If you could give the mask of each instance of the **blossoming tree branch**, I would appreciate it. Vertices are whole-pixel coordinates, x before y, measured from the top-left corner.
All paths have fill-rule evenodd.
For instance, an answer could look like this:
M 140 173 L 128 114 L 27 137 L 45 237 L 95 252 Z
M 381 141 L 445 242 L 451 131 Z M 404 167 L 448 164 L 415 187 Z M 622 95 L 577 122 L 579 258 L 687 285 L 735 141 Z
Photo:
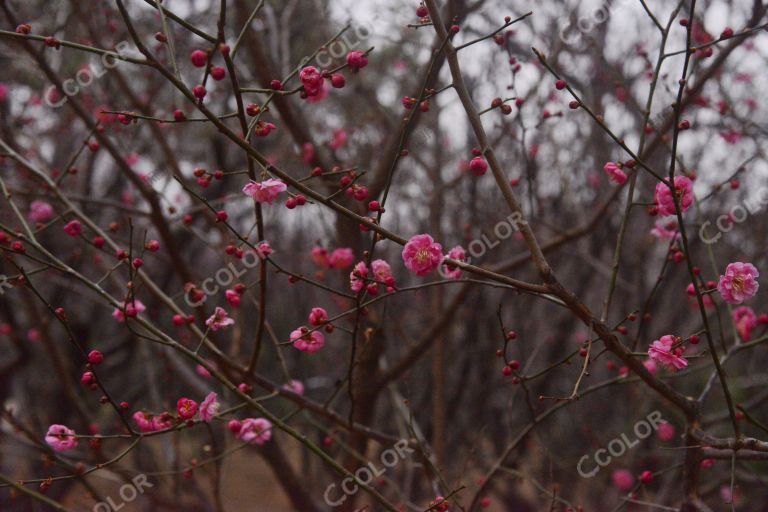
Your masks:
M 0 446 L 0 508 L 10 510 L 389 511 L 614 510 L 763 510 L 768 453 L 765 376 L 768 311 L 761 303 L 767 217 L 759 207 L 766 181 L 764 75 L 768 7 L 759 0 L 715 3 L 681 0 L 662 5 L 639 0 L 563 5 L 457 0 L 331 2 L 117 0 L 101 2 L 1 0 L 0 50 L 7 70 L 0 84 Z

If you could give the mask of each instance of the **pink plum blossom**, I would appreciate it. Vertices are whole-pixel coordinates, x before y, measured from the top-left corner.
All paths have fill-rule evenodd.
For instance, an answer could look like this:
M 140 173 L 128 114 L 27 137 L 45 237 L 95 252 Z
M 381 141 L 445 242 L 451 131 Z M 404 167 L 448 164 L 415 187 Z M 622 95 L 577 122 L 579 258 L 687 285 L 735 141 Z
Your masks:
M 733 310 L 732 315 L 736 329 L 740 337 L 744 342 L 748 342 L 750 340 L 752 331 L 758 324 L 757 317 L 752 308 L 746 306 L 742 306 Z
M 212 377 L 210 373 L 205 367 L 199 364 L 197 364 L 195 369 L 196 373 L 200 376 L 207 379 Z
M 334 150 L 337 150 L 344 146 L 348 139 L 348 134 L 346 130 L 342 129 L 338 129 L 333 132 L 333 140 L 329 143 L 329 147 Z
M 77 220 L 72 220 L 64 226 L 64 230 L 69 236 L 74 237 L 78 237 L 82 232 L 82 227 L 81 223 Z
M 727 265 L 724 275 L 721 275 L 717 286 L 717 289 L 724 301 L 730 304 L 739 304 L 755 296 L 759 287 L 757 280 L 759 273 L 757 269 L 750 263 L 735 262 Z
M 46 434 L 45 439 L 46 443 L 54 450 L 58 452 L 63 452 L 71 450 L 77 446 L 78 442 L 75 431 L 64 425 L 56 424 L 52 424 L 49 428 Z
M 609 177 L 613 182 L 619 185 L 625 184 L 628 178 L 625 172 L 621 169 L 619 165 L 613 162 L 607 162 L 603 169 Z
M 224 309 L 220 307 L 216 307 L 213 315 L 206 320 L 205 324 L 213 331 L 217 331 L 222 328 L 232 325 L 235 323 L 234 319 L 230 318 L 227 313 Z
M 440 264 L 443 258 L 442 247 L 439 243 L 435 242 L 431 236 L 427 234 L 414 235 L 406 244 L 402 252 L 402 257 L 406 267 L 418 276 L 424 276 L 434 271 Z
M 177 412 L 180 418 L 186 420 L 190 419 L 194 417 L 198 410 L 199 405 L 195 401 L 188 398 L 180 398 L 177 402 Z
M 680 239 L 681 235 L 678 229 L 678 225 L 676 220 L 670 220 L 658 219 L 655 223 L 655 227 L 651 230 L 651 234 L 660 240 L 665 240 Z
M 675 200 L 668 185 L 668 180 L 664 183 L 657 183 L 654 198 L 660 215 L 665 216 L 676 215 Z M 692 205 L 694 197 L 692 181 L 687 176 L 676 176 L 674 179 L 674 185 L 675 193 L 680 204 L 682 214 Z
M 367 266 L 364 261 L 359 261 L 355 266 L 350 274 L 350 286 L 352 290 L 356 293 L 360 292 L 364 288 L 366 284 L 366 279 L 368 275 L 368 270 Z
M 279 179 L 268 179 L 261 182 L 250 182 L 243 187 L 243 193 L 253 198 L 256 202 L 263 203 L 272 204 L 279 194 L 287 190 L 287 185 Z
M 458 267 L 454 267 L 446 263 L 443 263 L 442 268 L 442 273 L 446 278 L 458 280 L 462 274 L 462 269 Z M 449 251 L 446 257 L 453 260 L 465 262 L 466 260 L 466 251 L 460 246 L 456 246 Z
M 324 80 L 320 85 L 318 92 L 314 95 L 309 95 L 306 97 L 306 101 L 311 104 L 320 102 L 327 98 L 329 94 L 328 82 Z
M 311 251 L 311 259 L 318 267 L 323 268 L 328 268 L 330 265 L 328 252 L 325 248 L 318 246 L 314 246 Z
M 368 60 L 364 52 L 358 51 L 350 51 L 346 58 L 348 66 L 354 71 L 358 71 L 362 69 L 368 65 Z
M 303 395 L 305 390 L 304 384 L 300 380 L 292 379 L 287 383 L 282 386 L 283 389 L 287 390 L 299 395 Z
M 681 357 L 682 352 L 682 348 L 673 348 L 677 338 L 673 335 L 666 335 L 654 341 L 648 351 L 649 357 L 653 359 L 657 363 L 674 371 L 687 367 L 688 362 L 685 358 Z
M 395 282 L 390 265 L 384 260 L 379 259 L 372 261 L 371 265 L 373 272 L 373 279 L 379 283 L 385 284 L 390 292 L 394 291 Z
M 328 321 L 328 316 L 327 312 L 324 308 L 316 307 L 311 310 L 309 317 L 309 323 L 314 326 L 320 326 L 324 324 Z
M 354 254 L 351 248 L 336 248 L 331 254 L 328 260 L 328 263 L 331 268 L 344 270 L 354 263 Z
M 291 332 L 290 336 L 290 340 L 295 348 L 303 352 L 314 353 L 322 349 L 325 343 L 324 335 L 318 330 L 310 331 L 304 326 L 303 326 Z
M 225 290 L 225 297 L 227 301 L 231 306 L 235 308 L 239 307 L 241 300 L 240 295 L 236 291 L 227 289 L 229 290 Z
M 240 428 L 236 435 L 237 438 L 248 443 L 261 446 L 271 439 L 272 433 L 272 426 L 271 422 L 263 418 L 248 418 L 239 423 Z
M 631 490 L 635 483 L 635 479 L 631 472 L 627 470 L 623 469 L 619 469 L 614 471 L 611 478 L 613 483 L 619 490 L 623 492 L 627 492 Z
M 45 201 L 35 200 L 30 203 L 30 210 L 28 214 L 28 218 L 31 222 L 40 223 L 45 223 L 52 219 L 54 215 L 53 207 Z
M 218 412 L 220 407 L 216 392 L 210 392 L 201 403 L 198 410 L 198 414 L 203 422 L 210 423 Z
M 145 311 L 146 309 L 145 305 L 138 299 L 134 299 L 133 301 L 129 302 L 124 305 L 123 309 L 115 309 L 112 314 L 113 318 L 114 318 L 119 322 L 124 322 L 126 317 L 133 318 Z
M 167 429 L 173 427 L 173 419 L 171 415 L 167 413 L 163 413 L 159 415 L 155 415 L 142 411 L 136 411 L 132 417 L 134 421 L 138 426 L 140 431 L 145 433 L 150 432 L 154 432 Z
M 313 66 L 308 66 L 300 70 L 299 77 L 307 97 L 317 96 L 321 92 L 324 81 L 322 74 Z
M 264 242 L 259 243 L 256 250 L 257 254 L 261 259 L 265 259 L 271 255 L 274 251 L 269 242 L 264 241 Z
M 674 439 L 676 431 L 675 427 L 671 424 L 665 421 L 660 423 L 658 427 L 657 434 L 658 438 L 662 441 L 668 442 Z

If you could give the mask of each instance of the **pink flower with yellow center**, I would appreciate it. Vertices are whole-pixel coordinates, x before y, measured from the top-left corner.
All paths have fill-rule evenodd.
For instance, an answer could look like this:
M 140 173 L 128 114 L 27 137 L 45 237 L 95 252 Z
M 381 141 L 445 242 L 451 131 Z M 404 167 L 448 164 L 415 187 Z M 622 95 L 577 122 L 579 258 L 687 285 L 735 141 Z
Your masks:
M 412 237 L 406 244 L 402 252 L 402 256 L 405 266 L 418 276 L 424 276 L 434 271 L 439 266 L 443 259 L 442 248 L 441 244 L 435 242 L 431 236 L 427 234 L 420 234 Z
M 725 301 L 730 304 L 739 304 L 755 296 L 759 287 L 757 280 L 759 272 L 751 263 L 735 262 L 729 264 L 726 268 L 724 275 L 721 275 L 717 286 L 717 290 Z

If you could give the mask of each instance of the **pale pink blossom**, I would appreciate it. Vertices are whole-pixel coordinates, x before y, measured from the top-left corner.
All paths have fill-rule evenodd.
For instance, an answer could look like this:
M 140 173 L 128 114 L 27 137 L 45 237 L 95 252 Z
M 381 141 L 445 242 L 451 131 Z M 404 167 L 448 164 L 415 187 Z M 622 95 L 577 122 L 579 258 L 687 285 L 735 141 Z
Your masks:
M 309 317 L 309 323 L 314 326 L 320 326 L 324 324 L 328 321 L 328 316 L 327 312 L 324 308 L 316 307 L 311 310 Z
M 232 325 L 235 323 L 234 319 L 230 318 L 227 313 L 224 309 L 220 307 L 216 307 L 213 315 L 206 320 L 205 324 L 213 331 L 217 331 L 222 328 Z
M 56 424 L 51 424 L 47 432 L 45 438 L 46 443 L 54 450 L 58 452 L 63 452 L 71 450 L 77 446 L 78 442 L 75 431 L 64 425 Z
M 462 276 L 462 269 L 458 267 L 452 266 L 446 263 L 442 263 L 442 273 L 444 277 L 457 280 Z M 460 246 L 456 246 L 450 250 L 446 256 L 446 258 L 462 262 L 466 262 L 466 251 Z
M 651 234 L 660 240 L 665 240 L 680 239 L 681 237 L 676 220 L 671 220 L 657 219 L 655 223 L 655 227 L 651 230 Z
M 199 407 L 198 414 L 203 422 L 210 423 L 218 412 L 220 407 L 216 392 L 210 392 L 201 403 Z
M 303 326 L 291 332 L 290 336 L 290 340 L 295 348 L 303 352 L 314 353 L 322 349 L 325 343 L 324 335 L 320 331 L 316 330 L 310 332 L 305 326 Z
M 350 275 L 350 286 L 352 290 L 356 293 L 360 292 L 364 288 L 366 284 L 366 279 L 368 275 L 368 269 L 364 261 L 359 261 L 354 267 Z
M 685 358 L 681 357 L 682 352 L 682 348 L 673 348 L 677 338 L 673 335 L 666 335 L 654 341 L 648 351 L 649 357 L 653 359 L 657 363 L 674 371 L 687 367 L 688 362 Z
M 145 305 L 138 299 L 134 299 L 124 305 L 123 309 L 115 309 L 112 314 L 113 318 L 114 318 L 119 322 L 124 322 L 126 317 L 133 318 L 145 311 L 146 309 Z
M 271 422 L 263 418 L 248 418 L 240 422 L 240 428 L 236 435 L 237 438 L 248 443 L 261 446 L 271 439 L 272 433 L 272 426 Z
M 667 183 L 669 179 L 665 179 L 665 183 L 659 183 L 656 185 L 654 198 L 657 206 L 659 214 L 663 216 L 676 215 L 675 200 Z M 675 193 L 680 204 L 681 213 L 685 212 L 692 204 L 694 199 L 692 182 L 687 176 L 675 176 L 674 183 Z
M 45 223 L 52 219 L 54 215 L 53 207 L 45 201 L 35 200 L 30 203 L 30 210 L 28 214 L 28 218 L 31 222 L 40 223 Z
M 352 265 L 354 261 L 354 254 L 351 248 L 336 248 L 331 254 L 328 261 L 330 267 L 336 269 L 345 269 Z
M 751 263 L 735 262 L 727 265 L 724 275 L 721 275 L 717 286 L 717 290 L 725 301 L 730 304 L 739 304 L 755 296 L 759 287 L 757 280 L 759 272 Z
M 268 179 L 261 182 L 254 182 L 252 181 L 245 185 L 242 190 L 245 194 L 253 198 L 256 202 L 263 203 L 272 204 L 279 194 L 287 190 L 287 185 L 279 179 Z
M 371 265 L 373 273 L 373 279 L 379 283 L 384 283 L 388 288 L 394 288 L 395 282 L 390 265 L 385 260 L 377 259 L 372 262 Z
M 733 310 L 732 315 L 736 329 L 741 339 L 745 342 L 750 340 L 752 331 L 758 324 L 757 317 L 752 308 L 745 306 L 741 306 Z
M 406 244 L 402 252 L 402 257 L 406 267 L 418 276 L 424 276 L 434 271 L 440 264 L 443 258 L 442 247 L 439 243 L 435 242 L 431 236 L 427 234 L 420 234 L 412 237 Z
M 619 165 L 613 162 L 607 162 L 604 166 L 603 170 L 608 174 L 609 178 L 615 183 L 619 185 L 625 184 L 628 178 L 626 174 L 619 166 Z
M 283 389 L 287 390 L 299 395 L 303 395 L 305 389 L 304 385 L 300 380 L 292 379 L 287 383 L 282 386 Z

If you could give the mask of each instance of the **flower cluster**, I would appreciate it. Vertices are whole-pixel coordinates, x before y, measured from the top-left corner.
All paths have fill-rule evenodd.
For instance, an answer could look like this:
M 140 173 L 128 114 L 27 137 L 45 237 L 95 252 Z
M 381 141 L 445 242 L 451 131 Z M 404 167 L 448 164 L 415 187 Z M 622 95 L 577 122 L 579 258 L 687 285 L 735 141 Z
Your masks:
M 193 421 L 197 417 L 202 421 L 206 423 L 210 423 L 219 411 L 220 406 L 216 392 L 210 392 L 201 403 L 185 397 L 180 398 L 177 402 L 177 417 L 179 422 Z M 141 432 L 145 433 L 161 431 L 173 428 L 177 424 L 177 420 L 172 414 L 167 412 L 163 412 L 159 414 L 154 414 L 144 411 L 137 411 L 131 416 Z

